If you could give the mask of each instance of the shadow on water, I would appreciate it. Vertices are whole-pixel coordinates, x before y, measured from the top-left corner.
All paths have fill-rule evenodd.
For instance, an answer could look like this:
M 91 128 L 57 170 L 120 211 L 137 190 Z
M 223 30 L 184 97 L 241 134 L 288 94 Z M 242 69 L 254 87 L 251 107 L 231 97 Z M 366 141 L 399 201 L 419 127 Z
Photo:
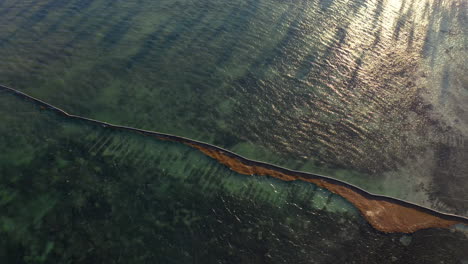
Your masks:
M 415 29 L 416 25 L 414 21 L 412 21 L 411 24 L 408 35 L 407 47 L 407 51 L 411 51 L 412 50 L 415 37 Z
M 86 43 L 86 41 L 91 39 L 95 36 L 95 32 L 113 22 L 113 17 L 115 17 L 118 12 L 114 6 L 116 3 L 116 1 L 108 0 L 103 2 L 101 6 L 95 8 L 93 11 L 84 13 L 79 13 L 80 17 L 78 21 L 72 25 L 70 25 L 69 31 L 74 33 L 72 38 L 64 44 L 64 47 L 71 48 L 81 43 Z M 92 17 L 100 17 L 100 19 L 96 21 L 89 22 Z M 52 31 L 49 33 L 53 33 Z
M 15 17 L 23 18 L 23 22 L 18 24 L 15 30 L 7 36 L 0 40 L 0 44 L 7 42 L 13 38 L 14 36 L 23 31 L 31 30 L 31 26 L 32 27 L 46 18 L 48 14 L 55 10 L 63 7 L 67 5 L 71 0 L 62 1 L 60 0 L 52 0 L 42 6 L 37 10 L 36 10 L 27 17 L 22 17 L 27 13 L 40 1 L 31 1 L 28 5 L 24 6 L 20 12 Z
M 298 6 L 290 4 L 286 10 L 278 19 L 275 23 L 274 27 L 276 31 L 279 31 L 281 27 L 287 24 L 287 30 L 285 34 L 272 50 L 267 50 L 263 51 L 258 57 L 251 65 L 248 72 L 258 72 L 259 69 L 266 69 L 273 64 L 276 57 L 280 54 L 281 48 L 285 46 L 292 38 L 291 34 L 296 27 L 300 24 L 301 18 L 305 15 L 304 12 L 299 11 L 299 14 L 295 16 L 292 22 L 288 24 L 289 17 L 298 10 L 306 8 L 306 1 L 302 1 Z
M 443 69 L 443 73 L 440 88 L 441 88 L 439 98 L 439 103 L 443 105 L 446 103 L 450 87 L 451 87 L 450 82 L 451 74 L 449 65 L 445 65 Z
M 202 39 L 203 43 L 209 43 L 214 41 L 222 35 L 227 34 L 235 34 L 241 32 L 246 32 L 248 29 L 248 25 L 252 20 L 257 13 L 258 9 L 258 1 L 253 0 L 246 3 L 248 7 L 249 5 L 250 9 L 239 8 L 235 7 L 223 20 L 220 25 L 214 31 L 214 32 L 207 37 Z M 224 65 L 231 59 L 234 54 L 236 43 L 230 47 L 225 47 L 221 53 L 221 54 L 217 56 L 216 63 L 220 68 Z M 242 40 L 237 39 L 238 42 Z
M 215 63 L 216 67 L 209 67 L 204 74 L 207 75 L 213 75 L 217 70 L 217 68 L 223 67 L 234 56 L 235 48 L 242 40 L 241 32 L 247 32 L 249 23 L 251 23 L 257 13 L 259 2 L 254 0 L 244 3 L 250 8 L 242 8 L 236 5 L 231 8 L 230 11 L 219 20 L 219 16 L 215 16 L 208 21 L 203 21 L 203 20 L 205 16 L 199 16 L 200 23 L 194 23 L 190 30 L 186 31 L 189 32 L 193 30 L 197 25 L 203 22 L 204 26 L 196 31 L 206 33 L 204 34 L 197 34 L 190 38 L 190 43 L 183 52 L 187 50 L 199 49 L 206 46 L 218 51 L 216 53 Z M 223 37 L 222 44 L 218 46 L 214 46 L 214 42 L 219 40 Z M 211 24 L 219 24 L 218 26 L 213 28 Z M 235 38 L 234 36 L 239 36 L 239 38 Z
M 428 23 L 421 52 L 421 55 L 426 58 L 430 58 L 431 67 L 435 67 L 435 61 L 440 52 L 444 52 L 440 49 L 442 43 L 451 35 L 455 34 L 449 26 L 450 21 L 456 18 L 461 27 L 461 30 L 467 32 L 468 24 L 467 25 L 468 17 L 467 5 L 466 1 L 453 1 L 452 3 L 445 5 L 443 1 L 434 1 L 431 6 L 427 7 L 428 11 L 426 12 L 428 19 Z
M 18 17 L 22 17 L 23 14 L 31 10 L 29 9 L 34 5 L 34 1 L 30 1 L 28 5 L 26 6 L 29 8 L 23 8 L 16 14 L 15 14 L 11 11 L 14 10 L 16 5 L 18 4 L 18 1 L 14 1 L 8 6 L 2 6 L 8 1 L 0 1 L 0 17 L 3 17 L 7 15 L 11 15 L 11 19 L 13 19 L 13 16 Z
M 315 28 L 306 22 L 314 21 L 308 17 L 310 1 L 305 0 L 288 4 L 286 11 L 279 17 L 272 27 L 285 28 L 286 34 L 270 48 L 260 50 L 259 55 L 250 66 L 246 74 L 235 84 L 249 90 L 249 95 L 261 94 L 273 97 L 265 99 L 272 105 L 276 104 L 275 99 L 285 99 L 284 109 L 290 109 L 290 106 L 312 109 L 313 103 L 324 103 L 310 95 L 310 83 L 328 74 L 331 70 L 327 63 L 340 56 L 339 52 L 350 43 L 346 43 L 349 29 L 346 22 L 347 14 L 338 14 L 337 25 L 329 27 L 330 41 L 319 48 L 305 48 L 301 40 Z M 151 71 L 159 67 L 159 59 L 173 49 L 179 51 L 179 44 L 187 41 L 187 36 L 191 40 L 181 51 L 187 53 L 206 42 L 207 50 L 221 42 L 220 48 L 209 54 L 215 54 L 212 64 L 222 67 L 235 56 L 236 46 L 241 47 L 244 35 L 249 38 L 248 33 L 237 38 L 243 31 L 247 31 L 249 22 L 262 12 L 257 11 L 259 5 L 259 1 L 246 1 L 246 7 L 236 7 L 225 11 L 225 17 L 214 16 L 213 22 L 223 21 L 219 24 L 203 21 L 209 11 L 197 13 L 192 11 L 188 17 L 175 15 L 162 19 L 149 34 L 141 36 L 143 40 L 134 47 L 139 48 L 133 57 L 125 58 L 109 66 L 109 61 L 99 62 L 89 68 L 99 80 L 80 90 L 84 97 L 91 97 L 101 85 L 105 86 L 111 78 L 99 76 L 120 76 L 125 69 L 142 66 L 134 71 L 145 70 Z M 85 44 L 99 33 L 104 36 L 95 49 L 109 49 L 118 46 L 129 32 L 132 23 L 143 7 L 137 4 L 128 9 L 116 10 L 113 5 L 118 1 L 92 2 L 88 0 L 83 1 L 65 2 L 50 1 L 45 5 L 51 5 L 52 11 L 61 8 L 66 10 L 63 15 L 48 20 L 48 10 L 36 10 L 30 17 L 31 21 L 22 23 L 23 27 L 44 24 L 47 29 L 44 38 L 52 35 L 57 29 L 69 27 L 74 36 L 63 47 L 70 48 Z M 415 36 L 414 10 L 413 2 L 404 1 L 400 7 L 397 22 L 394 27 L 393 38 L 400 39 L 409 28 L 408 50 L 412 48 Z M 429 17 L 429 29 L 437 27 L 439 17 L 455 17 L 466 24 L 466 2 L 451 3 L 450 12 L 434 11 L 427 2 L 424 10 Z M 384 0 L 377 0 L 375 9 L 368 19 L 372 21 L 374 40 L 373 49 L 383 40 L 381 22 L 384 11 Z M 356 86 L 365 59 L 362 53 L 355 56 L 346 70 L 349 87 Z M 216 67 L 208 67 L 194 70 L 190 73 L 200 78 L 187 78 L 183 81 L 190 89 L 196 90 L 205 85 L 201 80 L 214 72 Z M 270 67 L 282 73 L 294 68 L 293 74 L 297 80 L 275 76 L 275 80 L 266 80 L 267 85 L 262 84 L 258 72 L 266 71 Z M 444 36 L 428 30 L 424 47 L 427 53 L 435 56 L 431 47 L 431 41 Z M 56 54 L 38 54 L 40 64 L 50 63 L 64 55 L 57 52 Z M 344 6 L 354 13 L 370 1 L 352 1 Z M 236 141 L 222 135 L 216 138 L 215 143 L 226 146 L 234 145 Z M 321 0 L 318 7 L 334 13 L 334 1 Z M 181 106 L 177 113 L 180 117 L 194 112 L 190 107 Z M 294 115 L 284 112 L 277 120 L 292 123 Z M 277 132 L 282 137 L 287 138 L 296 124 Z M 197 115 L 186 123 L 197 127 L 197 122 L 202 119 Z M 279 125 L 266 119 L 264 127 L 272 129 Z M 271 114 L 268 107 L 262 106 L 263 115 Z M 216 128 L 207 126 L 211 134 L 219 133 Z M 218 84 L 218 80 L 214 77 L 205 83 Z M 276 89 L 289 91 L 279 91 L 279 95 L 267 93 Z M 450 78 L 444 74 L 444 81 L 448 87 Z M 256 131 L 259 136 L 265 134 L 261 127 Z M 444 6 L 435 0 L 434 8 Z M 299 120 L 312 128 L 308 120 Z M 344 126 L 343 130 L 348 129 L 351 137 L 356 134 Z M 258 141 L 278 140 L 266 137 Z M 317 125 L 319 132 L 328 129 Z M 182 4 L 178 3 L 175 9 L 183 9 Z M 303 136 L 305 138 L 316 136 L 311 133 Z M 302 82 L 306 77 L 310 77 L 309 83 Z M 91 4 L 97 8 L 87 11 Z M 144 108 L 150 113 L 152 105 Z M 253 115 L 244 111 L 243 117 Z M 237 126 L 245 121 L 239 118 Z M 24 15 L 31 11 L 23 8 Z M 440 99 L 443 100 L 444 93 L 442 89 Z M 203 98 L 196 98 L 198 102 L 202 102 Z M 259 103 L 252 99 L 252 105 Z M 303 132 L 299 126 L 298 134 Z M 334 111 L 341 111 L 336 106 Z M 198 26 L 203 22 L 202 29 Z M 236 38 L 240 43 L 235 43 Z M 326 82 L 331 80 L 320 80 Z
M 377 5 L 373 15 L 372 23 L 371 23 L 373 27 L 373 31 L 372 35 L 374 36 L 374 40 L 372 44 L 370 49 L 372 50 L 381 42 L 382 38 L 381 36 L 382 32 L 382 22 L 381 18 L 383 14 L 385 0 L 377 0 Z
M 240 6 L 234 6 L 230 12 L 224 17 L 219 26 L 213 29 L 213 33 L 209 34 L 203 41 L 211 42 L 215 40 L 222 33 L 230 32 L 230 33 L 246 31 L 246 26 L 250 23 L 252 18 L 256 15 L 259 7 L 259 1 L 251 0 L 245 3 L 249 8 L 247 9 Z
M 374 28 L 376 28 L 378 23 L 380 24 L 381 23 L 380 19 L 383 14 L 384 8 L 384 6 L 385 0 L 377 0 L 376 8 L 373 15 L 372 24 Z
M 164 50 L 171 48 L 174 43 L 184 35 L 184 33 L 189 32 L 194 27 L 201 22 L 206 15 L 205 13 L 201 13 L 196 16 L 183 21 L 178 21 L 177 19 L 173 19 L 169 18 L 159 26 L 157 30 L 147 35 L 145 39 L 136 54 L 131 57 L 128 62 L 127 68 L 131 68 L 138 64 L 144 63 L 145 58 L 149 58 L 153 61 L 157 59 L 164 54 Z M 166 28 L 172 27 L 172 25 L 176 25 L 166 34 Z
M 137 18 L 144 8 L 143 4 L 135 4 L 133 8 L 125 10 L 128 13 L 117 22 L 112 24 L 110 28 L 106 32 L 103 38 L 99 44 L 106 50 L 112 49 L 114 47 L 128 34 L 133 25 L 133 21 Z
M 368 2 L 372 1 L 370 0 L 355 0 L 351 2 L 350 7 L 353 12 L 353 14 L 357 14 L 361 9 L 363 7 L 367 6 Z
M 103 23 L 98 24 L 101 26 L 105 25 L 105 22 L 111 23 L 112 19 L 111 18 L 113 13 L 117 12 L 110 7 L 116 2 L 111 0 L 102 2 L 103 6 L 98 7 L 89 12 L 85 12 L 90 5 L 95 2 L 86 0 L 86 1 L 65 2 L 57 6 L 55 1 L 51 1 L 39 10 L 36 11 L 32 16 L 27 18 L 27 20 L 32 20 L 24 22 L 17 30 L 8 37 L 9 38 L 24 31 L 24 32 L 37 23 L 45 24 L 49 24 L 44 32 L 41 33 L 41 38 L 39 41 L 44 42 L 55 33 L 61 26 L 72 27 L 67 31 L 75 33 L 73 37 L 59 47 L 60 51 L 40 53 L 36 54 L 35 61 L 41 65 L 50 64 L 57 60 L 63 59 L 63 55 L 67 56 L 68 52 L 64 50 L 73 47 L 79 43 L 87 40 L 94 35 L 94 30 L 96 30 L 96 25 L 87 23 L 90 17 L 96 17 L 98 14 L 102 15 L 103 11 L 101 10 L 114 10 L 113 12 L 104 12 L 107 16 L 103 18 Z M 64 15 L 60 16 L 52 21 L 48 21 L 46 18 L 49 13 L 53 12 L 57 9 L 64 10 Z M 65 24 L 66 22 L 75 18 L 80 18 L 72 25 Z M 27 10 L 28 8 L 24 6 L 23 11 Z M 51 8 L 51 10 L 46 10 L 46 8 Z
M 456 16 L 458 20 L 461 25 L 465 25 L 463 28 L 466 34 L 467 31 L 468 33 L 468 2 L 466 1 L 460 1 L 452 3 L 452 9 L 455 13 L 455 9 L 456 10 L 460 11 L 456 14 Z M 458 6 L 455 5 L 460 5 Z
M 301 31 L 307 32 L 303 23 L 303 18 L 305 17 L 307 8 L 307 2 L 303 2 L 302 5 L 303 6 L 301 14 L 297 16 L 296 20 L 290 24 L 284 38 L 277 44 L 273 52 L 265 56 L 260 56 L 261 60 L 257 60 L 257 62 L 252 65 L 251 70 L 258 69 L 260 64 L 262 68 L 267 68 L 275 63 L 275 58 L 281 58 L 284 53 L 289 53 L 288 49 L 294 48 L 296 41 L 301 39 L 303 32 Z M 324 54 L 320 55 L 314 50 L 310 51 L 310 54 L 306 55 L 299 64 L 296 74 L 296 78 L 301 79 L 310 74 L 313 69 L 312 64 L 315 63 L 325 62 L 331 56 L 341 49 L 344 44 L 345 44 L 349 22 L 344 25 L 338 26 L 330 44 L 326 47 Z M 353 1 L 346 6 L 355 13 L 359 11 L 361 7 L 366 5 L 368 1 Z M 383 11 L 383 0 L 379 2 L 376 10 L 373 23 L 376 24 Z M 320 4 L 321 8 L 328 9 L 332 5 L 334 1 L 321 1 Z M 289 67 L 288 65 L 280 65 L 278 66 Z M 377 40 L 374 45 L 378 44 Z
M 344 44 L 345 46 L 347 34 L 348 36 L 347 29 L 349 24 L 336 28 L 335 34 L 331 42 L 327 47 L 322 55 L 314 55 L 314 51 L 310 54 L 306 56 L 299 66 L 296 72 L 296 78 L 301 79 L 308 75 L 313 71 L 317 71 L 318 69 L 312 66 L 312 63 L 316 63 L 317 65 L 321 65 L 322 67 L 326 67 L 327 61 L 332 61 L 332 57 L 336 55 L 337 51 L 341 50 Z
M 319 0 L 319 4 L 321 9 L 324 11 L 325 11 L 330 8 L 330 7 L 333 3 L 336 0 Z
M 47 16 L 57 10 L 61 9 L 69 4 L 69 3 L 74 0 L 52 0 L 37 10 L 29 17 L 22 23 L 19 25 L 18 29 L 21 30 L 29 30 L 36 25 L 42 21 L 47 18 Z
M 233 11 L 229 16 L 228 15 L 221 25 L 225 30 L 224 33 L 229 33 L 247 31 L 248 25 L 257 13 L 258 9 L 258 1 L 254 0 L 248 3 L 248 6 L 252 8 L 242 10 L 242 11 L 235 14 L 235 16 Z M 216 64 L 221 67 L 227 63 L 233 56 L 235 51 L 234 46 L 229 48 L 224 48 L 224 51 L 217 57 Z M 218 34 L 214 34 L 208 38 L 209 42 L 213 41 Z M 232 24 L 232 20 L 238 21 L 228 27 L 227 24 Z M 220 32 L 219 29 L 215 31 Z
M 280 69 L 280 71 L 287 71 L 291 65 L 303 63 L 299 68 L 298 76 L 306 76 L 312 68 L 310 64 L 318 59 L 325 60 L 334 50 L 339 49 L 344 42 L 346 37 L 346 30 L 347 26 L 337 28 L 332 43 L 326 48 L 325 55 L 321 56 L 317 56 L 317 51 L 311 51 L 309 55 L 305 55 L 305 59 L 298 60 L 293 56 L 287 56 L 286 54 L 294 52 L 299 52 L 302 46 L 300 43 L 307 31 L 310 31 L 310 25 L 303 21 L 307 18 L 308 2 L 306 1 L 302 1 L 300 6 L 297 7 L 299 14 L 296 15 L 294 20 L 289 24 L 284 36 L 276 45 L 273 50 L 258 57 L 262 58 L 251 65 L 250 70 L 252 72 L 258 72 L 258 69 L 267 69 L 270 67 L 274 67 Z M 290 60 L 288 63 L 283 63 L 282 61 L 286 57 Z
M 98 14 L 96 10 L 92 12 L 87 10 L 92 4 L 97 2 L 94 0 L 86 0 L 82 1 L 75 1 L 67 8 L 64 13 L 53 22 L 51 24 L 44 32 L 44 36 L 47 36 L 51 34 L 56 32 L 60 27 L 60 26 L 67 25 L 66 23 L 71 19 L 78 17 L 76 16 L 81 16 L 89 18 L 94 16 Z M 75 26 L 77 25 L 81 26 L 87 21 L 82 19 L 77 22 Z M 111 3 L 116 1 L 109 1 L 105 8 L 111 8 Z
M 422 49 L 422 55 L 425 57 L 432 57 L 431 62 L 431 66 L 434 66 L 435 59 L 434 58 L 435 53 L 437 48 L 434 46 L 433 39 L 438 37 L 434 35 L 433 30 L 435 25 L 437 21 L 437 18 L 442 11 L 441 2 L 442 1 L 435 1 L 429 8 L 429 21 L 427 27 L 426 35 L 425 36 Z
M 362 53 L 360 57 L 356 59 L 355 66 L 351 73 L 351 77 L 350 77 L 348 82 L 347 83 L 347 87 L 348 85 L 349 89 L 355 89 L 358 83 L 359 73 L 363 64 L 363 58 L 365 53 Z
M 67 49 L 72 49 L 82 43 L 84 43 L 94 37 L 96 32 L 105 27 L 113 22 L 113 17 L 117 14 L 117 10 L 111 7 L 115 4 L 115 1 L 110 0 L 104 1 L 101 3 L 103 4 L 88 12 L 79 12 L 84 8 L 89 8 L 92 2 L 84 1 L 78 1 L 79 3 L 73 5 L 73 7 L 67 8 L 67 12 L 71 15 L 63 21 L 59 20 L 55 23 L 51 24 L 49 28 L 43 33 L 44 39 L 48 37 L 53 37 L 52 35 L 57 33 L 51 30 L 60 28 L 60 26 L 69 27 L 68 32 L 73 32 L 73 36 L 59 47 L 61 50 L 60 52 L 48 53 L 37 59 L 39 61 L 45 61 L 50 64 L 63 58 L 63 55 L 69 56 Z M 93 22 L 89 23 L 91 17 L 98 17 L 102 17 L 99 21 L 99 23 Z M 74 18 L 79 18 L 76 22 L 70 25 L 66 25 L 66 21 Z M 104 10 L 113 10 L 109 12 L 103 11 Z M 76 11 L 78 7 L 80 10 Z M 100 46 L 95 48 L 101 48 Z
M 320 61 L 334 61 L 334 56 L 339 56 L 338 52 L 346 46 L 348 25 L 341 25 L 334 30 L 334 35 L 322 54 L 318 54 L 316 50 L 312 50 L 305 54 L 297 54 L 301 46 L 300 40 L 304 38 L 302 34 L 306 32 L 304 24 L 298 23 L 304 18 L 297 14 L 298 19 L 290 24 L 284 38 L 275 46 L 274 51 L 256 62 L 247 74 L 238 80 L 239 90 L 254 98 L 252 103 L 261 98 L 269 103 L 275 102 L 276 109 L 282 109 L 281 116 L 275 114 L 274 109 L 251 109 L 247 111 L 239 110 L 238 116 L 258 115 L 267 120 L 275 120 L 275 122 L 269 122 L 258 121 L 257 125 L 266 131 L 273 131 L 269 134 L 253 127 L 249 128 L 246 134 L 259 134 L 251 137 L 253 141 L 268 142 L 274 142 L 278 137 L 287 142 L 287 138 L 295 137 L 299 138 L 293 142 L 308 142 L 320 139 L 320 134 L 314 134 L 315 130 L 323 134 L 327 127 L 323 128 L 316 124 L 311 125 L 307 119 L 298 121 L 284 109 L 299 108 L 314 109 L 314 104 L 307 104 L 302 100 L 289 95 L 289 91 L 282 91 L 287 89 L 297 91 L 307 89 L 305 84 L 299 81 L 309 76 L 307 85 L 316 85 L 313 80 L 317 78 L 314 71 L 321 73 L 328 73 L 333 70 L 327 67 L 326 63 L 321 64 Z M 396 22 L 390 30 L 389 41 L 393 38 L 404 42 L 410 52 L 413 48 L 414 42 L 418 40 L 420 29 L 420 25 L 414 22 L 417 12 L 416 8 L 417 4 L 412 1 L 407 1 L 400 6 Z M 389 85 L 397 92 L 401 91 L 402 86 L 410 90 L 413 86 L 413 81 L 408 82 L 413 70 L 416 66 L 399 55 L 389 58 L 390 63 L 379 66 L 409 65 L 401 71 L 393 69 L 379 71 L 375 69 L 375 74 L 387 74 L 389 78 L 393 75 L 402 81 L 400 85 L 396 83 Z M 352 64 L 346 71 L 345 80 L 338 86 L 353 87 L 359 84 L 359 74 L 366 60 L 364 52 L 357 55 Z M 375 140 L 377 144 L 390 143 L 390 137 L 383 139 L 367 134 L 358 128 L 350 127 L 354 124 L 340 124 L 333 124 L 335 130 L 344 131 L 342 136 L 350 141 L 354 140 L 364 133 L 371 140 Z M 372 20 L 375 31 L 372 49 L 387 36 L 381 36 L 383 27 L 378 25 L 383 16 L 385 1 L 378 1 Z M 263 69 L 269 67 L 273 68 L 281 73 L 285 72 L 289 75 L 285 77 L 273 76 L 274 80 L 257 80 L 259 75 L 251 74 L 257 72 L 255 65 L 260 65 Z M 400 157 L 383 158 L 387 164 L 373 163 L 372 169 L 377 166 L 388 170 L 395 169 L 397 165 L 406 162 L 405 158 Z M 373 106 L 394 111 L 390 114 L 383 114 L 389 119 L 401 114 L 405 110 L 397 111 L 391 110 L 400 104 L 396 103 L 375 102 Z M 300 147 L 303 153 L 312 152 L 319 156 L 327 158 L 326 154 L 313 152 L 305 143 Z M 288 143 L 271 146 L 276 151 L 289 148 Z M 294 130 L 296 135 L 283 136 L 283 129 L 287 131 Z M 294 78 L 288 73 L 297 66 Z M 312 101 L 317 105 L 321 102 L 315 97 Z M 299 124 L 297 126 L 290 124 L 292 119 Z M 279 128 L 283 124 L 288 124 L 287 128 Z M 368 93 L 374 95 L 375 91 L 371 89 Z M 274 98 L 263 99 L 261 95 Z M 300 137 L 301 132 L 306 139 Z M 386 82 L 382 75 L 382 82 Z M 283 105 L 283 101 L 289 103 Z M 322 108 L 315 111 L 320 112 Z M 340 109 L 333 109 L 334 112 Z
M 406 11 L 407 12 L 403 12 L 405 6 L 405 2 L 404 0 L 401 6 L 396 24 L 394 27 L 393 38 L 394 40 L 398 40 L 400 36 L 400 32 L 404 26 L 405 27 L 408 23 L 412 23 L 411 20 L 414 13 L 414 1 L 412 1 Z

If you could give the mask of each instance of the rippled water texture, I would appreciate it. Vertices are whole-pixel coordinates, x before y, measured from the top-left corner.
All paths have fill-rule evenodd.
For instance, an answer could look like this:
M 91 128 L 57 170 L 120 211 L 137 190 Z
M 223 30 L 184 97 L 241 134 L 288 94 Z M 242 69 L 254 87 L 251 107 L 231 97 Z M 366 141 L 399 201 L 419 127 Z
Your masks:
M 2 0 L 0 6 L 0 82 L 22 90 L 73 113 L 109 122 L 181 135 L 219 145 L 250 158 L 271 162 L 285 167 L 330 175 L 374 192 L 404 199 L 446 212 L 468 216 L 468 81 L 468 4 L 466 0 L 355 0 L 351 1 L 207 0 L 194 1 L 180 0 L 150 1 L 76 0 L 24 1 Z M 95 145 L 107 146 L 111 140 L 108 134 L 98 134 Z M 17 153 L 18 163 L 27 158 L 23 151 Z M 131 147 L 127 142 L 120 148 Z
M 98 125 L 68 119 L 8 93 L 0 93 L 0 133 L 3 137 L 0 142 L 0 260 L 4 263 L 352 263 L 386 263 L 457 263 L 467 260 L 468 241 L 462 232 L 446 229 L 428 229 L 409 234 L 384 234 L 373 229 L 350 204 L 340 197 L 310 184 L 298 182 L 285 182 L 262 176 L 239 175 L 199 152 L 181 144 L 162 141 L 135 133 L 119 131 Z
M 266 0 L 138 1 L 88 0 L 14 1 L 5 0 L 0 3 L 0 82 L 25 91 L 74 113 L 115 123 L 176 134 L 213 143 L 249 157 L 296 169 L 320 173 L 336 177 L 374 192 L 408 200 L 447 212 L 468 216 L 468 162 L 467 136 L 468 132 L 467 53 L 468 5 L 466 0 L 439 1 L 423 0 L 286 1 Z

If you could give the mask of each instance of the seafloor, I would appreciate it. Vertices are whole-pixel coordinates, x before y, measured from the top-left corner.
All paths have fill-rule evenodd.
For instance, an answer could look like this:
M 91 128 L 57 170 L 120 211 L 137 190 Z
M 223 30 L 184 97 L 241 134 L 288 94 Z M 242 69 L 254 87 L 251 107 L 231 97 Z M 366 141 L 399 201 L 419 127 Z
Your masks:
M 468 216 L 468 76 L 468 2 L 464 0 L 232 0 L 147 0 L 129 1 L 107 0 L 1 0 L 0 5 L 0 83 L 20 90 L 75 114 L 108 122 L 183 136 L 217 145 L 249 158 L 268 162 L 291 169 L 322 174 L 351 183 L 370 192 L 394 197 L 447 213 Z M 0 263 L 464 263 L 468 262 L 468 240 L 464 229 L 428 229 L 409 234 L 386 234 L 373 229 L 353 206 L 341 197 L 308 183 L 285 182 L 267 177 L 240 175 L 189 147 L 65 118 L 5 91 L 0 91 Z

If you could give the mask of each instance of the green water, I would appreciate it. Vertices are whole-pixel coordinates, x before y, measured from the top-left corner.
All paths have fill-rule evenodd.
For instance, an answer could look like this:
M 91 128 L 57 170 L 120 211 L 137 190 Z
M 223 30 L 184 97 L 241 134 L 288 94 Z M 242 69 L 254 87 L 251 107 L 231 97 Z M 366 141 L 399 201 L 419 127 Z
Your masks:
M 465 0 L 442 1 L 432 0 L 321 0 L 299 1 L 259 0 L 167 0 L 163 1 L 69 0 L 1 0 L 0 5 L 0 83 L 19 89 L 72 113 L 109 122 L 184 136 L 218 145 L 250 158 L 269 162 L 289 168 L 328 175 L 357 185 L 369 191 L 403 199 L 446 212 L 468 216 L 468 148 L 465 140 L 468 134 L 467 51 L 468 5 Z M 140 263 L 378 263 L 454 263 L 467 261 L 466 240 L 460 232 L 429 230 L 417 232 L 409 244 L 398 235 L 384 235 L 372 230 L 346 201 L 310 184 L 286 183 L 263 177 L 237 175 L 194 150 L 183 146 L 63 119 L 0 91 L 0 256 L 12 263 L 100 263 L 105 262 Z
M 4 0 L 1 7 L 0 64 L 1 82 L 27 92 L 73 113 L 110 122 L 185 136 L 219 145 L 251 158 L 270 162 L 290 168 L 325 174 L 353 183 L 372 192 L 398 197 L 448 212 L 466 215 L 466 183 L 466 136 L 468 132 L 466 121 L 466 55 L 467 27 L 466 0 L 444 2 L 427 0 L 281 1 L 269 0 L 237 1 L 106 1 L 102 0 L 40 1 L 16 1 Z
M 467 240 L 463 233 L 446 230 L 422 230 L 408 237 L 400 234 L 386 235 L 376 231 L 363 220 L 357 211 L 343 199 L 313 185 L 299 182 L 284 182 L 267 177 L 238 175 L 197 151 L 180 144 L 167 142 L 129 132 L 120 132 L 99 126 L 66 119 L 7 93 L 1 93 L 0 100 L 1 133 L 0 192 L 0 259 L 6 263 L 323 263 L 350 261 L 376 263 L 383 259 L 397 260 L 401 263 L 453 263 L 466 257 Z

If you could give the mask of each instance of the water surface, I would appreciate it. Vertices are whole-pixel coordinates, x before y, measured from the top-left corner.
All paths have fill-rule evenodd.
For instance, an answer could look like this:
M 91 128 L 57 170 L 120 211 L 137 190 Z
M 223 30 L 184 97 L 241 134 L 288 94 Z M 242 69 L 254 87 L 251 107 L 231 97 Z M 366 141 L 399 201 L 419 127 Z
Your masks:
M 311 0 L 307 1 L 251 0 L 171 0 L 155 1 L 75 0 L 25 1 L 3 0 L 0 5 L 0 83 L 19 89 L 73 113 L 109 122 L 184 136 L 218 145 L 250 158 L 269 162 L 289 168 L 328 175 L 354 184 L 369 191 L 407 200 L 445 212 L 468 216 L 467 90 L 468 4 L 465 0 L 440 1 L 436 0 Z M 155 245 L 154 237 L 138 238 L 129 235 L 140 226 L 148 233 L 159 213 L 153 210 L 142 216 L 148 209 L 175 214 L 177 207 L 203 211 L 204 218 L 216 221 L 207 204 L 233 198 L 222 215 L 235 207 L 256 221 L 259 212 L 269 212 L 262 235 L 277 227 L 276 220 L 304 214 L 299 222 L 321 223 L 313 228 L 305 225 L 289 235 L 302 237 L 283 252 L 278 244 L 264 244 L 262 256 L 268 255 L 268 248 L 276 248 L 275 262 L 291 263 L 297 260 L 285 252 L 301 252 L 298 260 L 316 258 L 319 264 L 339 258 L 327 245 L 344 250 L 340 242 L 375 247 L 375 251 L 347 251 L 351 260 L 372 253 L 376 260 L 391 260 L 390 255 L 403 249 L 397 236 L 384 236 L 371 231 L 350 206 L 340 198 L 308 185 L 279 183 L 269 179 L 236 175 L 193 151 L 180 146 L 122 135 L 86 125 L 41 117 L 44 113 L 20 101 L 2 93 L 0 174 L 2 178 L 1 188 L 2 230 L 8 237 L 4 245 L 13 248 L 12 258 L 26 251 L 37 257 L 56 250 L 57 240 L 44 241 L 46 235 L 65 228 L 86 248 L 91 238 L 79 235 L 84 229 L 102 252 L 108 235 L 115 238 L 119 231 L 111 226 L 124 226 L 130 240 L 124 245 Z M 406 255 L 408 264 L 413 257 L 424 263 L 448 256 L 462 260 L 464 244 L 452 233 L 445 239 L 446 231 L 432 230 L 418 233 L 420 239 Z M 186 229 L 175 227 L 159 237 L 158 243 L 172 245 L 155 255 L 170 263 L 169 256 L 182 258 L 173 262 L 185 262 L 196 259 L 195 235 Z M 306 191 L 298 199 L 314 208 L 310 214 L 277 204 L 299 204 L 285 198 L 275 198 L 274 189 L 295 190 L 298 185 Z M 199 236 L 207 237 L 203 230 L 232 234 L 241 227 L 234 221 L 226 226 L 221 223 L 199 228 Z M 249 261 L 255 262 L 260 251 L 237 241 L 239 251 L 231 252 L 234 257 L 250 251 Z M 231 240 L 213 235 L 223 257 L 234 246 Z M 85 215 L 72 210 L 61 218 L 59 212 L 72 206 L 66 203 L 84 203 Z M 355 228 L 350 234 L 329 239 L 325 224 L 336 225 L 336 234 Z M 310 243 L 321 240 L 328 255 L 321 259 Z M 142 225 L 110 217 L 109 212 L 138 219 Z M 161 197 L 153 197 L 144 184 L 155 184 Z M 429 236 L 438 236 L 440 249 L 429 245 Z M 115 256 L 117 242 L 107 247 L 109 254 L 91 256 Z M 345 211 L 354 216 L 335 216 L 336 211 Z M 190 185 L 193 177 L 201 177 L 199 185 Z M 72 190 L 78 190 L 73 199 L 64 198 Z M 233 257 L 222 262 L 246 262 Z M 101 220 L 90 220 L 94 214 L 103 216 Z M 213 251 L 197 257 L 216 256 Z M 317 240 L 307 240 L 318 231 Z M 108 223 L 109 231 L 98 232 Z M 224 207 L 216 203 L 214 211 Z M 43 245 L 31 243 L 35 238 Z

